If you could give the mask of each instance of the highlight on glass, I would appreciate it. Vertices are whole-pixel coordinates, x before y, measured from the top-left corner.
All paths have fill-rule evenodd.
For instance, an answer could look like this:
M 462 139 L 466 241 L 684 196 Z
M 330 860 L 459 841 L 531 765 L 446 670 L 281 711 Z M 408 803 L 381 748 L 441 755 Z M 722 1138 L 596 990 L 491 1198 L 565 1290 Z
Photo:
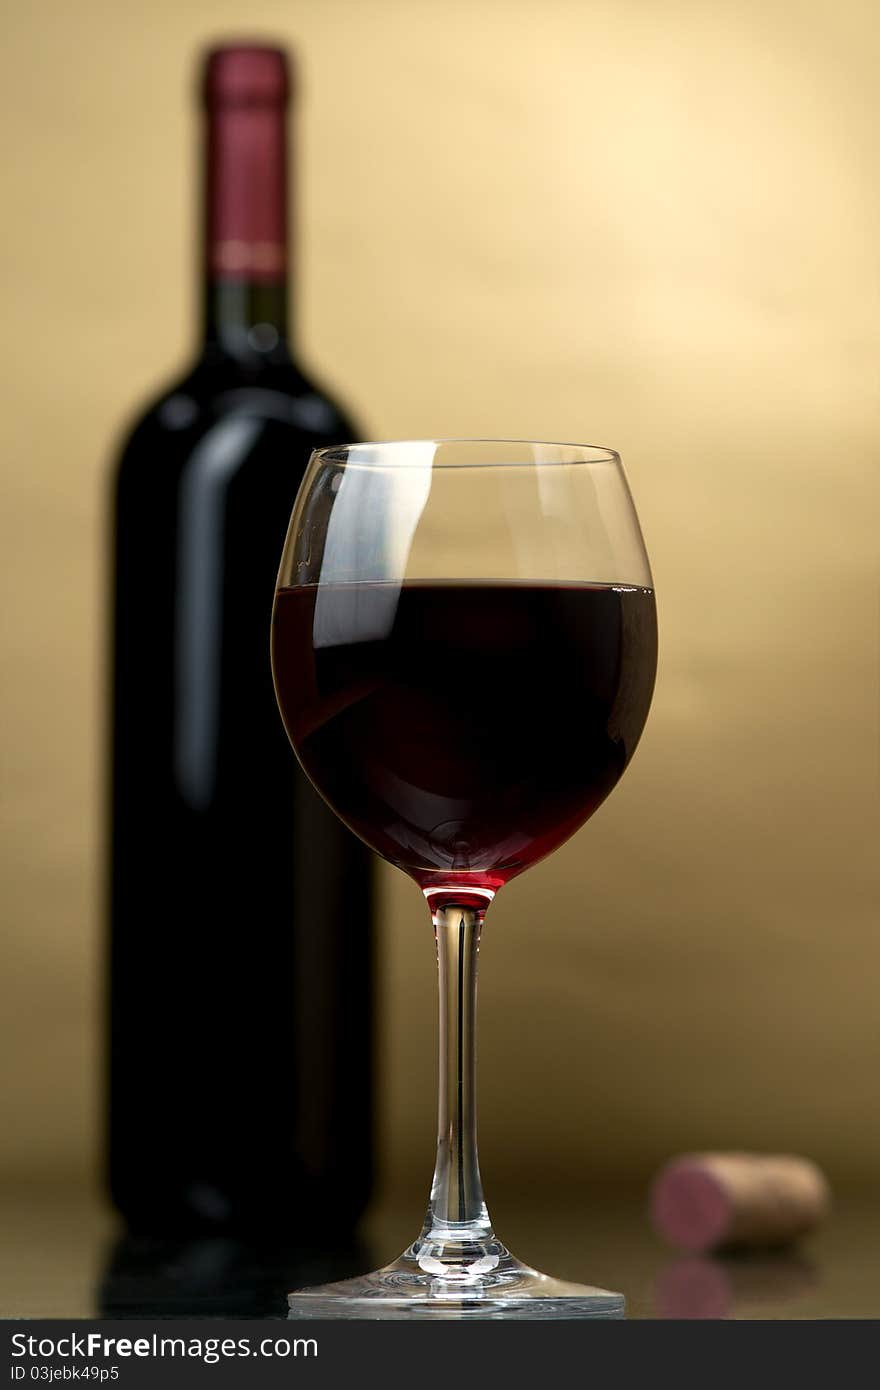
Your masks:
M 292 1317 L 612 1317 L 623 1315 L 622 1295 L 556 1280 L 518 1261 L 496 1236 L 483 1194 L 476 1140 L 475 1029 L 478 949 L 485 916 L 504 885 L 570 838 L 613 790 L 633 754 L 647 717 L 655 678 L 657 647 L 655 597 L 647 554 L 620 458 L 613 450 L 580 445 L 504 440 L 443 440 L 353 444 L 314 452 L 292 514 L 280 567 L 272 621 L 272 662 L 277 697 L 288 736 L 307 775 L 338 816 L 373 850 L 409 875 L 422 890 L 433 925 L 438 961 L 440 1054 L 437 1158 L 424 1226 L 407 1251 L 382 1269 L 344 1282 L 290 1294 Z M 357 932 L 358 903 L 352 903 L 352 931 Z

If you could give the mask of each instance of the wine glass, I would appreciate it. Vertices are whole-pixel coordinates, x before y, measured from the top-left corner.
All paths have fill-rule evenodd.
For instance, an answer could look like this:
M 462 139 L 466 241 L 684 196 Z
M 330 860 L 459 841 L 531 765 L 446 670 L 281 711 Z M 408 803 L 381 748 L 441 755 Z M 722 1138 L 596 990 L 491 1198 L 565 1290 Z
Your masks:
M 436 1164 L 423 1231 L 399 1259 L 368 1275 L 290 1294 L 291 1317 L 466 1317 L 574 1318 L 623 1316 L 622 1295 L 556 1280 L 515 1260 L 495 1234 L 483 1196 L 476 1144 L 474 1045 L 478 945 L 485 914 L 503 885 L 563 843 L 586 821 L 616 784 L 634 751 L 649 709 L 656 667 L 656 611 L 649 563 L 620 458 L 613 450 L 579 445 L 500 440 L 441 440 L 353 444 L 314 451 L 296 501 L 281 562 L 272 620 L 272 663 L 277 697 L 289 738 L 310 780 L 342 820 L 376 852 L 414 878 L 428 903 L 436 938 L 440 1001 L 439 1119 Z

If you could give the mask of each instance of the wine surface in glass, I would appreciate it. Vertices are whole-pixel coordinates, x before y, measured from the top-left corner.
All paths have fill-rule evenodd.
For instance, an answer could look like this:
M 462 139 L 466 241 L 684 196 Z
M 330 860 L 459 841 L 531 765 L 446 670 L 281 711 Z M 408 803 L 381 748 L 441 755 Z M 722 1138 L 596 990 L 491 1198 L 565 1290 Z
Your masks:
M 277 695 L 288 733 L 309 776 L 339 816 L 378 853 L 407 872 L 427 891 L 446 883 L 494 891 L 565 841 L 592 814 L 618 781 L 635 749 L 650 706 L 658 650 L 654 591 L 636 586 L 570 583 L 411 581 L 316 585 L 279 589 L 272 620 L 272 659 Z

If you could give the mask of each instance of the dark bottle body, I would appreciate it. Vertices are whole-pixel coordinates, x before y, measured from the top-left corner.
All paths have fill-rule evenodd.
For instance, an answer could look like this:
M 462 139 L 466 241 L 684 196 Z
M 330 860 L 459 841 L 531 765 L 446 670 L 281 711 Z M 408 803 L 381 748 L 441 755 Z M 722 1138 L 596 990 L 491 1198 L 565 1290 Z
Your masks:
M 250 1231 L 306 1230 L 310 1219 L 350 1228 L 365 1204 L 371 1179 L 371 875 L 367 852 L 320 800 L 294 760 L 279 717 L 271 677 L 269 641 L 273 588 L 289 515 L 311 448 L 357 435 L 347 417 L 301 375 L 284 344 L 283 286 L 256 286 L 227 280 L 208 286 L 206 349 L 193 371 L 139 420 L 124 449 L 115 484 L 110 969 L 109 1181 L 113 1198 L 132 1228 L 154 1233 L 204 1229 Z

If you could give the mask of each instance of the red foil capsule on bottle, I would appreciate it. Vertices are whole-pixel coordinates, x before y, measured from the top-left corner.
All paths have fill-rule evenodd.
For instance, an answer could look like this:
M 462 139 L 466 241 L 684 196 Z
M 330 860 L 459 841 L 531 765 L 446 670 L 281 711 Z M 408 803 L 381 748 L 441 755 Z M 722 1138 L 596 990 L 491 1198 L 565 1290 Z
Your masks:
M 284 280 L 287 266 L 287 176 L 286 111 L 290 87 L 288 64 L 284 52 L 269 47 L 237 46 L 217 48 L 209 54 L 205 69 L 203 94 L 207 115 L 207 146 L 205 204 L 206 265 L 212 278 L 270 284 Z

